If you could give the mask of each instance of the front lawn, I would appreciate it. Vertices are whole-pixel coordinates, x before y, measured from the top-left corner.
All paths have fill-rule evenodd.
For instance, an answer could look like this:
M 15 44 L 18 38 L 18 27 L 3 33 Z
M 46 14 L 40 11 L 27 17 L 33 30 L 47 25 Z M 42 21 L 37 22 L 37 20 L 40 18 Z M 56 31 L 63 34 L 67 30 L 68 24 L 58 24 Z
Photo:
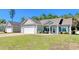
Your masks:
M 79 49 L 79 35 L 23 35 L 19 36 L 7 37 L 1 37 L 0 40 L 0 50 L 41 50 L 39 49 L 44 50 L 48 50 L 53 49 L 51 50 L 56 49 Z

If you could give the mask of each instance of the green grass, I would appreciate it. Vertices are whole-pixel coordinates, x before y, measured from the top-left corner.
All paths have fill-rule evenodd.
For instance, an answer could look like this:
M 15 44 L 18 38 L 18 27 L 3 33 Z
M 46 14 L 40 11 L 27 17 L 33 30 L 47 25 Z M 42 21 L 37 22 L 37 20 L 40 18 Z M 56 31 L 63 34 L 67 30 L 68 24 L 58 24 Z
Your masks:
M 57 43 L 62 43 L 63 46 L 63 43 L 79 43 L 79 35 L 21 35 L 23 36 L 19 36 L 7 37 L 1 37 L 0 40 L 0 50 L 41 50 L 39 49 L 43 50 L 47 50 L 51 48 L 52 46 L 53 45 Z

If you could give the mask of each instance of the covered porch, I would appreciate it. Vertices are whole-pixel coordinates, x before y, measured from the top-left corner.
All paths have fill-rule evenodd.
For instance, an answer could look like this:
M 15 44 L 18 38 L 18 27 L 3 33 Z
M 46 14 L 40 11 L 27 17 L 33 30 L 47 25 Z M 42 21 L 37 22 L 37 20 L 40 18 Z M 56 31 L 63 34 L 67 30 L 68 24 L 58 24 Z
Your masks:
M 37 26 L 37 34 L 42 34 L 40 33 L 45 34 L 71 34 L 71 26 L 66 25 L 60 26 L 53 25 L 51 26 L 44 26 L 40 25 L 42 26 Z

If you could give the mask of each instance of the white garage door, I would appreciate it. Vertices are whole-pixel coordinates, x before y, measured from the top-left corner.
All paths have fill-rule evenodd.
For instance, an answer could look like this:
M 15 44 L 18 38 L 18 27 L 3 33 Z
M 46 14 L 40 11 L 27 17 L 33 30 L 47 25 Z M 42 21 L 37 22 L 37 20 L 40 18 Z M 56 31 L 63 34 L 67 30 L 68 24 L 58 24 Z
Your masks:
M 6 30 L 6 32 L 12 32 L 12 27 L 7 27 Z
M 27 34 L 35 34 L 36 30 L 36 26 L 25 26 L 24 29 L 24 33 Z

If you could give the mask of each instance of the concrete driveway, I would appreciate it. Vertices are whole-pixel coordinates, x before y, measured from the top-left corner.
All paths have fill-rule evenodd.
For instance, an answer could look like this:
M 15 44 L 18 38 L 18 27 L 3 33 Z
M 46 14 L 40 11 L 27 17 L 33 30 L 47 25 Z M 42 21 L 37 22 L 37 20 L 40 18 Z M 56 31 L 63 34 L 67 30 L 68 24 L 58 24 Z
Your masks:
M 14 36 L 21 35 L 25 35 L 21 33 L 2 33 L 4 34 L 0 34 L 0 37 L 5 37 Z

